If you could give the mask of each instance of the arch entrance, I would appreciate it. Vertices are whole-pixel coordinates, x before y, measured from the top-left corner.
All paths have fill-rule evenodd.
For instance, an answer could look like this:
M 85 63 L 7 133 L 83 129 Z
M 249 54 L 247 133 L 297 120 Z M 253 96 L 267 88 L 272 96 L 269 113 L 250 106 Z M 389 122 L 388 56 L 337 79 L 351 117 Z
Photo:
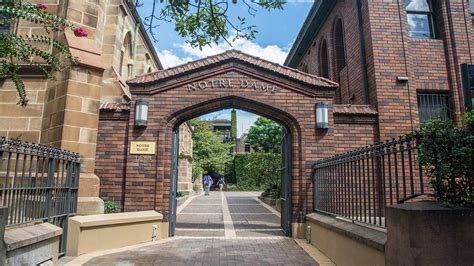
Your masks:
M 312 209 L 312 190 L 311 167 L 313 162 L 331 154 L 332 130 L 316 130 L 315 103 L 324 102 L 332 105 L 336 83 L 232 50 L 221 54 L 168 69 L 138 77 L 128 82 L 133 97 L 129 123 L 129 141 L 150 141 L 156 143 L 156 153 L 148 158 L 145 164 L 138 163 L 131 158 L 127 159 L 124 204 L 125 211 L 154 209 L 163 213 L 170 226 L 170 235 L 174 233 L 176 204 L 177 148 L 177 129 L 180 124 L 192 118 L 208 113 L 228 108 L 237 108 L 270 118 L 284 126 L 287 133 L 284 141 L 282 198 L 285 203 L 281 213 L 283 230 L 289 235 L 296 234 L 303 221 L 304 215 Z M 146 127 L 137 127 L 134 120 L 137 102 L 148 103 Z M 328 121 L 332 122 L 331 112 Z

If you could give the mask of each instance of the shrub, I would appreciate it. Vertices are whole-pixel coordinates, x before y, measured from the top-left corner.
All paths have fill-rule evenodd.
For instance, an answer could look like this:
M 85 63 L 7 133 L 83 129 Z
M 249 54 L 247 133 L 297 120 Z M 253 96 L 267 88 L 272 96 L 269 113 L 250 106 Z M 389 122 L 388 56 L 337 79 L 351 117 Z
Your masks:
M 177 198 L 184 197 L 186 194 L 185 193 L 181 191 L 177 191 L 176 196 Z
M 113 201 L 104 201 L 104 212 L 107 213 L 115 213 L 119 212 L 119 209 L 117 203 Z
M 235 155 L 233 167 L 235 175 L 234 179 L 239 191 L 240 190 L 245 191 L 262 191 L 269 188 L 279 191 L 281 186 L 281 154 L 265 153 L 248 153 L 246 154 L 239 154 Z
M 474 151 L 474 136 L 472 131 L 473 121 L 473 112 L 471 111 L 464 116 L 464 122 L 463 127 L 458 127 L 451 121 L 445 121 L 437 119 L 429 121 L 423 124 L 420 129 L 415 135 L 419 142 L 419 162 L 423 165 L 432 185 L 434 189 L 437 200 L 447 205 L 459 206 L 474 207 L 474 198 L 471 171 L 473 163 Z

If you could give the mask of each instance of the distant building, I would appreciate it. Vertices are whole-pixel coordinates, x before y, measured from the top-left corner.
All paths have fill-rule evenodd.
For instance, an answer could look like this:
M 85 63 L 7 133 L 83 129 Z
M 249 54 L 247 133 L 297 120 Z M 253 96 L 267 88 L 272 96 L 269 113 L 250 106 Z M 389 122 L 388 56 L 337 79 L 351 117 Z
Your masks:
M 212 126 L 212 130 L 218 134 L 222 142 L 226 142 L 230 141 L 231 137 L 231 121 L 226 119 L 216 119 L 209 122 Z
M 247 133 L 243 133 L 241 137 L 236 139 L 235 142 L 235 153 L 239 154 L 246 153 L 250 153 L 252 150 L 251 146 L 248 142 L 247 144 L 247 138 L 248 134 Z

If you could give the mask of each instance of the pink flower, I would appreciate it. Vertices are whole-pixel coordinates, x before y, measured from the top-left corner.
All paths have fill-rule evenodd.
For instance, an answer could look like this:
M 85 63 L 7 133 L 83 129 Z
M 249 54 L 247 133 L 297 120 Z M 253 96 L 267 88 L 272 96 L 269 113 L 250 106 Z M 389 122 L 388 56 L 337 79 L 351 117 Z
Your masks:
M 35 5 L 35 8 L 41 10 L 46 10 L 47 8 L 47 6 L 45 4 L 39 3 Z
M 75 35 L 75 36 L 80 37 L 87 37 L 88 35 L 87 31 L 85 29 L 81 28 L 76 28 L 74 29 L 73 30 L 73 31 Z

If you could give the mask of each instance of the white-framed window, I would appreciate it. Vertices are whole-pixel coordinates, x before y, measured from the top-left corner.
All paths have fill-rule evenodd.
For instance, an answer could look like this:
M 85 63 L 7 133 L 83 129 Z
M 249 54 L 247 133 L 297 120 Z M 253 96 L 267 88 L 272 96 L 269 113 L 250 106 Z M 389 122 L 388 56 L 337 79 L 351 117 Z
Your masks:
M 405 4 L 407 15 L 409 35 L 414 38 L 435 38 L 433 5 L 431 0 L 405 0 Z

